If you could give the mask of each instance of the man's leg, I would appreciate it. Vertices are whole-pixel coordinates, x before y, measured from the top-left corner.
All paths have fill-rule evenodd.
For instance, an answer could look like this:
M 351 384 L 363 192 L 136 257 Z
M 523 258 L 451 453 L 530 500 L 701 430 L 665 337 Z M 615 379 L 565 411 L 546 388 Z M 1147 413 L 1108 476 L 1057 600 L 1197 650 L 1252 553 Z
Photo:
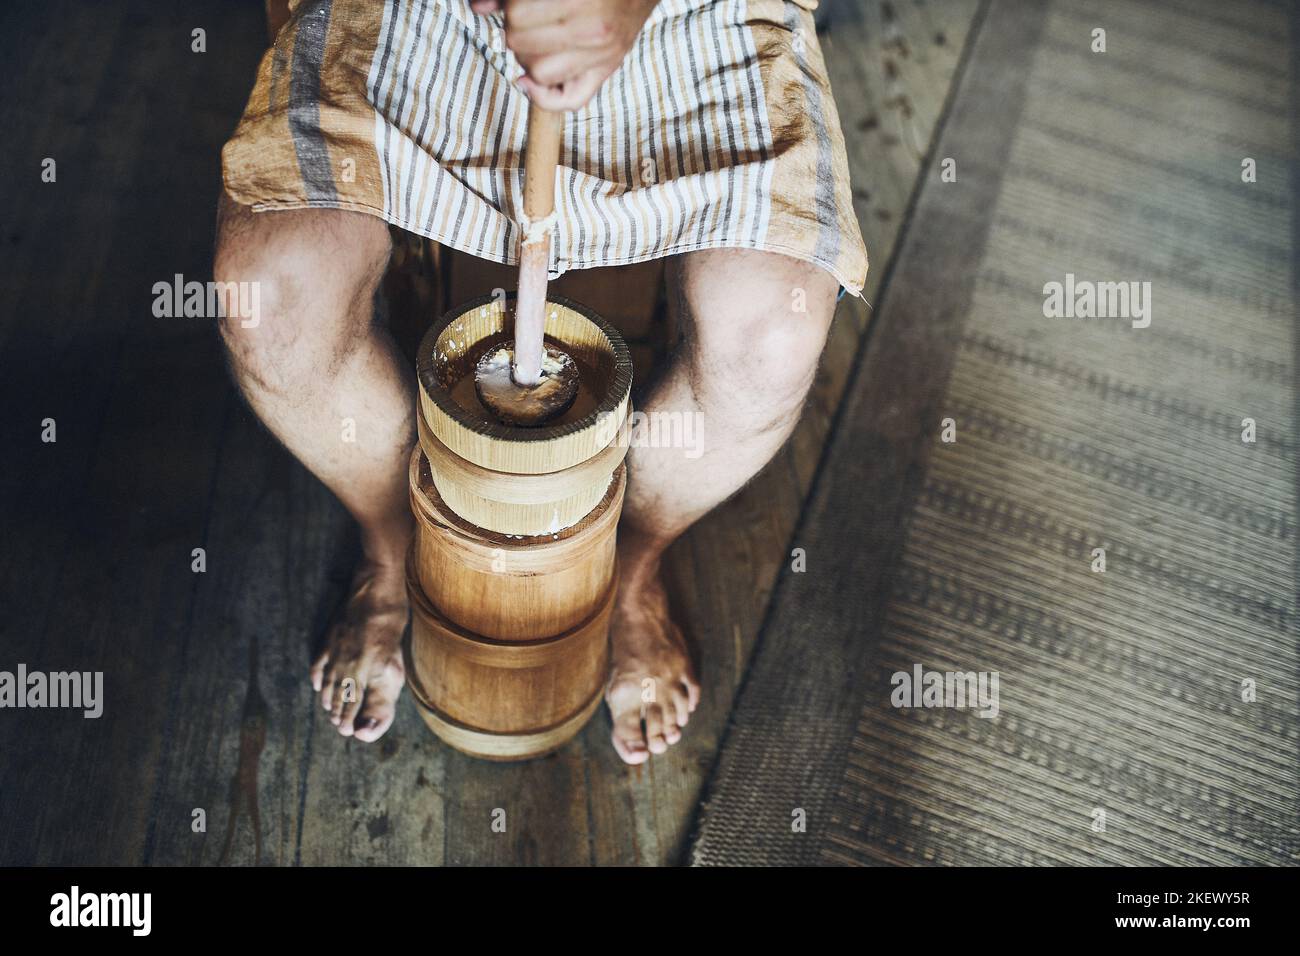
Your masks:
M 620 584 L 612 627 L 611 679 L 606 698 L 614 721 L 613 742 L 623 760 L 638 764 L 680 739 L 681 729 L 698 702 L 699 690 L 681 633 L 670 620 L 659 567 L 664 550 L 693 523 L 739 489 L 769 461 L 786 440 L 797 421 L 817 367 L 835 307 L 837 282 L 820 268 L 779 254 L 742 250 L 699 251 L 672 259 L 668 271 L 669 293 L 685 336 L 677 354 L 640 409 L 647 414 L 634 431 L 629 456 L 630 485 L 619 533 Z M 647 447 L 642 432 L 660 416 L 680 412 L 695 419 L 702 428 L 703 454 L 691 458 L 679 448 Z M 646 679 L 653 681 L 654 703 L 642 702 Z
M 390 727 L 405 676 L 400 645 L 408 614 L 403 565 L 412 530 L 406 478 L 408 456 L 414 441 L 414 383 L 390 336 L 373 321 L 372 297 L 387 263 L 391 244 L 386 224 L 365 214 L 328 210 L 281 211 L 256 214 L 222 196 L 214 274 L 217 282 L 258 282 L 260 308 L 255 323 L 241 319 L 229 307 L 220 327 L 234 374 L 251 407 L 278 439 L 337 496 L 360 525 L 363 554 L 346 605 L 332 626 L 323 653 L 310 670 L 312 681 L 340 734 L 372 742 Z

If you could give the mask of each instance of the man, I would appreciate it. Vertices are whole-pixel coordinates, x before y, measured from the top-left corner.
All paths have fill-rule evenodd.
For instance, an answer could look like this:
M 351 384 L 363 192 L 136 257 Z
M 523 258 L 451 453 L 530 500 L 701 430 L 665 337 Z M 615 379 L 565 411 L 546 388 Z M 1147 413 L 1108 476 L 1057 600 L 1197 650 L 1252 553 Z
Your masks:
M 288 449 L 333 491 L 360 525 L 364 556 L 346 604 L 310 674 L 338 732 L 372 742 L 388 730 L 404 678 L 400 641 L 409 615 L 402 568 L 412 528 L 405 465 L 414 439 L 414 377 L 371 312 L 372 295 L 388 261 L 388 222 L 475 255 L 514 264 L 522 215 L 522 154 L 528 102 L 567 113 L 559 176 L 552 272 L 667 257 L 667 283 L 684 341 L 662 377 L 642 400 L 641 411 L 690 415 L 703 424 L 704 454 L 643 446 L 633 435 L 627 496 L 619 537 L 620 580 L 611 630 L 611 672 L 607 692 L 615 748 L 627 763 L 641 763 L 679 740 L 700 692 L 681 633 L 670 618 L 659 566 L 665 549 L 688 527 L 748 481 L 780 448 L 797 420 L 825 341 L 840 286 L 859 294 L 868 264 L 851 205 L 843 143 L 813 25 L 811 0 L 301 0 L 262 64 L 244 119 L 223 152 L 226 193 L 221 202 L 215 270 L 218 282 L 260 282 L 259 320 L 225 319 L 221 327 L 235 376 L 253 409 Z M 342 420 L 355 421 L 355 442 L 340 441 Z M 644 681 L 653 681 L 655 703 L 643 704 Z M 350 677 L 359 693 L 341 692 Z

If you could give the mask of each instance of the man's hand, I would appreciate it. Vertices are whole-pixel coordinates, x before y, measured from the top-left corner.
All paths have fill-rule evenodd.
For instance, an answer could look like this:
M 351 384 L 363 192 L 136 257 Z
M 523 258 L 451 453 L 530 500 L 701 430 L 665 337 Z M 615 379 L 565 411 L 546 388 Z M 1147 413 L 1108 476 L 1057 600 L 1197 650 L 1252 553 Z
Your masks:
M 592 98 L 606 79 L 619 67 L 658 0 L 471 0 L 471 9 L 480 16 L 504 11 L 506 44 L 527 72 L 519 83 L 533 102 L 551 111 L 570 111 L 580 108 Z

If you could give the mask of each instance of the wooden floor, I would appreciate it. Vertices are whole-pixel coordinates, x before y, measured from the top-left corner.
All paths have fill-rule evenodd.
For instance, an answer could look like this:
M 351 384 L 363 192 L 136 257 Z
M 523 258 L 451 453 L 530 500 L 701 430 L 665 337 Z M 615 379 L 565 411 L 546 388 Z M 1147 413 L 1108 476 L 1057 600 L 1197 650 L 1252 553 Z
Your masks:
M 704 700 L 681 745 L 640 769 L 622 766 L 607 743 L 609 721 L 603 710 L 579 738 L 552 757 L 522 765 L 484 765 L 450 751 L 429 735 L 407 699 L 384 741 L 372 747 L 339 738 L 314 705 L 305 670 L 357 554 L 355 536 L 333 499 L 262 430 L 231 388 L 209 321 L 152 315 L 153 284 L 174 277 L 208 279 L 220 148 L 242 108 L 265 37 L 261 3 L 197 0 L 184 7 L 56 1 L 5 6 L 0 14 L 0 53 L 11 75 L 0 110 L 10 146 L 3 153 L 6 221 L 0 233 L 0 395 L 7 462 L 0 476 L 5 535 L 0 557 L 0 669 L 103 670 L 107 703 L 98 721 L 67 711 L 7 711 L 0 715 L 0 863 L 127 864 L 658 864 L 679 862 L 739 682 L 870 315 L 868 306 L 846 299 L 803 420 L 789 446 L 743 492 L 700 524 L 670 553 L 673 600 L 701 660 Z M 978 5 L 974 0 L 831 0 L 823 46 L 849 146 L 855 198 L 872 261 L 867 300 L 879 290 Z M 206 30 L 206 53 L 190 52 L 193 29 Z M 44 158 L 56 160 L 56 182 L 40 181 Z M 45 419 L 56 422 L 57 442 L 40 441 Z M 206 551 L 206 572 L 191 570 L 194 548 Z M 507 812 L 504 834 L 490 827 L 496 809 Z

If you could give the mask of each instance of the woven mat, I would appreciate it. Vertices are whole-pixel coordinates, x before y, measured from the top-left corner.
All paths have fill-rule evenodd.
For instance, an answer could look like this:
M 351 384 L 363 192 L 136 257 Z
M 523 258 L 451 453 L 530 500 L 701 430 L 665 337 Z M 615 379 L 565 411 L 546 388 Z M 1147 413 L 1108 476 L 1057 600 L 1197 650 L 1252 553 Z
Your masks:
M 872 331 L 794 544 L 808 551 L 808 571 L 782 576 L 699 819 L 691 857 L 696 864 L 1276 864 L 1300 862 L 1300 654 L 1297 650 L 1296 247 L 1297 23 L 1285 5 L 1080 0 L 1047 4 L 993 2 L 979 27 Z M 1044 285 L 1077 281 L 1151 282 L 1151 317 L 1045 318 Z M 894 674 L 922 672 L 998 674 L 997 716 L 954 706 L 893 706 Z M 941 158 L 956 159 L 956 183 L 940 179 Z M 1242 158 L 1255 159 L 1257 182 L 1242 182 Z M 1106 29 L 1106 52 L 1091 51 L 1095 27 Z M 1254 442 L 1242 441 L 1244 418 L 1255 420 Z M 953 422 L 956 441 L 942 441 L 943 420 Z

